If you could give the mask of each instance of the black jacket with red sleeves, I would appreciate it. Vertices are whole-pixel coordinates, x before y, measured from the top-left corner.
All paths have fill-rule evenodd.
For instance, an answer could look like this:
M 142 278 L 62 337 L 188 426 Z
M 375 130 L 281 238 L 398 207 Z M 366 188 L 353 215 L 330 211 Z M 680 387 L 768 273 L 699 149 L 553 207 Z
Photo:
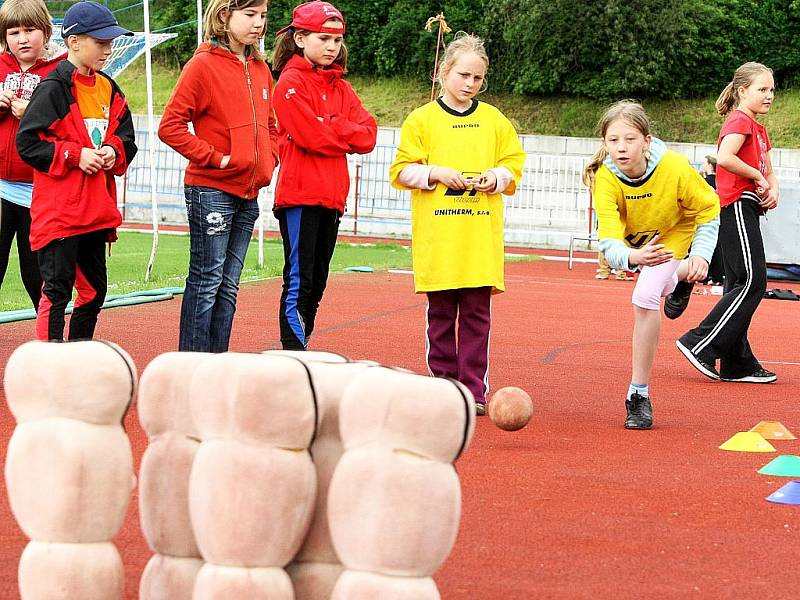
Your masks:
M 37 87 L 21 120 L 16 140 L 19 156 L 34 168 L 34 186 L 31 210 L 31 248 L 36 251 L 54 240 L 105 229 L 115 229 L 122 221 L 116 205 L 116 186 L 113 175 L 123 176 L 136 153 L 133 122 L 124 96 L 114 80 L 98 71 L 96 77 L 105 77 L 110 81 L 112 90 L 107 129 L 102 144 L 113 148 L 117 157 L 113 168 L 88 175 L 78 167 L 82 148 L 94 148 L 75 98 L 74 78 L 78 71 L 69 61 L 64 60 Z

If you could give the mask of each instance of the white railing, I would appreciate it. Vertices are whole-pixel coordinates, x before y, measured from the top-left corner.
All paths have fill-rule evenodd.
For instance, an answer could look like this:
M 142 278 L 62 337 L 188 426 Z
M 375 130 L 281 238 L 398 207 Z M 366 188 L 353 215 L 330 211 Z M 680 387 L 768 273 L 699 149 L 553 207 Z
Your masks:
M 582 156 L 528 153 L 522 179 L 515 196 L 506 198 L 505 238 L 508 244 L 566 248 L 571 235 L 583 235 L 589 231 L 590 218 L 588 189 L 581 183 L 581 174 L 587 158 Z M 397 237 L 410 237 L 410 193 L 391 188 L 388 173 L 397 149 L 392 145 L 378 145 L 370 154 L 350 157 L 351 184 L 346 213 L 342 223 L 342 231 L 366 235 Z M 182 179 L 186 160 L 157 139 L 157 193 L 161 223 L 186 224 Z M 124 217 L 128 222 L 150 222 L 149 171 L 146 165 L 149 139 L 146 131 L 137 130 L 137 142 L 140 150 L 128 172 L 124 191 L 120 195 Z M 272 215 L 274 183 L 261 194 L 262 219 L 260 225 L 264 230 L 277 230 L 277 222 Z M 800 180 L 800 168 L 775 168 L 779 178 L 794 181 Z

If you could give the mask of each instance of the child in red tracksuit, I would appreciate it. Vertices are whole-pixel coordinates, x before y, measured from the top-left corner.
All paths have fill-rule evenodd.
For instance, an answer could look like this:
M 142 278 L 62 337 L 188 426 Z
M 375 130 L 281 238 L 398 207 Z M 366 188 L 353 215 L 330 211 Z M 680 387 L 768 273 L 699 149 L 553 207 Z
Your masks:
M 270 183 L 277 161 L 277 137 L 271 91 L 273 80 L 268 66 L 258 49 L 258 43 L 266 30 L 267 0 L 211 0 L 206 6 L 204 31 L 206 38 L 184 68 L 164 112 L 159 129 L 159 138 L 189 160 L 183 181 L 190 235 L 189 270 L 181 307 L 179 351 L 216 352 L 228 351 L 236 305 L 239 282 L 255 223 L 259 215 L 258 191 Z M 193 134 L 187 127 L 193 125 Z
M 42 0 L 6 0 L 0 8 L 0 81 L 0 180 L 0 196 L 2 203 L 0 214 L 0 285 L 3 280 L 7 269 L 12 243 L 16 237 L 21 279 L 34 307 L 38 308 L 42 284 L 37 258 L 30 246 L 30 208 L 33 190 L 33 169 L 19 157 L 15 141 L 20 120 L 36 87 L 56 66 L 65 56 L 48 57 L 48 42 L 52 32 L 51 16 Z
M 92 2 L 78 2 L 65 13 L 62 28 L 69 54 L 35 90 L 19 126 L 17 148 L 21 157 L 35 169 L 31 216 L 31 248 L 38 252 L 38 263 L 44 283 L 37 316 L 36 335 L 41 340 L 63 341 L 65 313 L 74 286 L 78 291 L 69 328 L 68 340 L 89 339 L 93 337 L 98 315 L 107 291 L 105 244 L 116 239 L 115 229 L 122 221 L 116 205 L 116 188 L 114 177 L 123 175 L 136 152 L 133 124 L 126 100 L 115 82 L 99 70 L 111 52 L 111 42 L 116 36 L 133 34 L 120 27 L 108 7 Z
M 352 87 L 342 77 L 346 68 L 346 50 L 342 44 L 346 24 L 340 12 L 329 3 L 316 0 L 299 5 L 294 9 L 292 23 L 278 32 L 272 68 L 282 72 L 275 89 L 274 104 L 278 122 L 280 163 L 274 209 L 283 240 L 285 261 L 279 319 L 281 340 L 284 349 L 305 349 L 314 327 L 316 314 L 326 286 L 329 268 L 349 187 L 349 177 L 346 154 L 351 153 L 367 154 L 376 146 L 377 122 L 363 107 Z

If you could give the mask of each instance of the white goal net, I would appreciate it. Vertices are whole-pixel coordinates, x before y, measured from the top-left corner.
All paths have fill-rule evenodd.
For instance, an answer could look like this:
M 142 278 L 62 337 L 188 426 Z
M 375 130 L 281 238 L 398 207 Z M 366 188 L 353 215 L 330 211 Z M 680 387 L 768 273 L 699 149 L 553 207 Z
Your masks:
M 122 71 L 141 55 L 145 52 L 145 33 L 135 31 L 133 36 L 120 36 L 114 39 L 112 45 L 112 54 L 104 65 L 103 72 L 114 77 Z M 58 49 L 66 50 L 61 34 L 61 23 L 57 22 L 53 24 L 53 34 L 50 40 L 51 45 Z M 177 33 L 150 33 L 150 45 L 151 49 L 168 40 L 176 37 Z

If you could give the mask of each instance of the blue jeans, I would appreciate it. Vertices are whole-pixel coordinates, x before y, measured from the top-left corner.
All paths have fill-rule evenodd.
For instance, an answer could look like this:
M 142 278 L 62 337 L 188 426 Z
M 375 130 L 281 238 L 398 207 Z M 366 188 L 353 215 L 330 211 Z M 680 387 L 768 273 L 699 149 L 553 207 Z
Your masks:
M 259 212 L 256 200 L 245 200 L 214 188 L 186 186 L 185 193 L 190 235 L 190 255 L 189 270 L 181 307 L 179 351 L 224 352 L 228 350 L 239 282 L 247 250 Z

